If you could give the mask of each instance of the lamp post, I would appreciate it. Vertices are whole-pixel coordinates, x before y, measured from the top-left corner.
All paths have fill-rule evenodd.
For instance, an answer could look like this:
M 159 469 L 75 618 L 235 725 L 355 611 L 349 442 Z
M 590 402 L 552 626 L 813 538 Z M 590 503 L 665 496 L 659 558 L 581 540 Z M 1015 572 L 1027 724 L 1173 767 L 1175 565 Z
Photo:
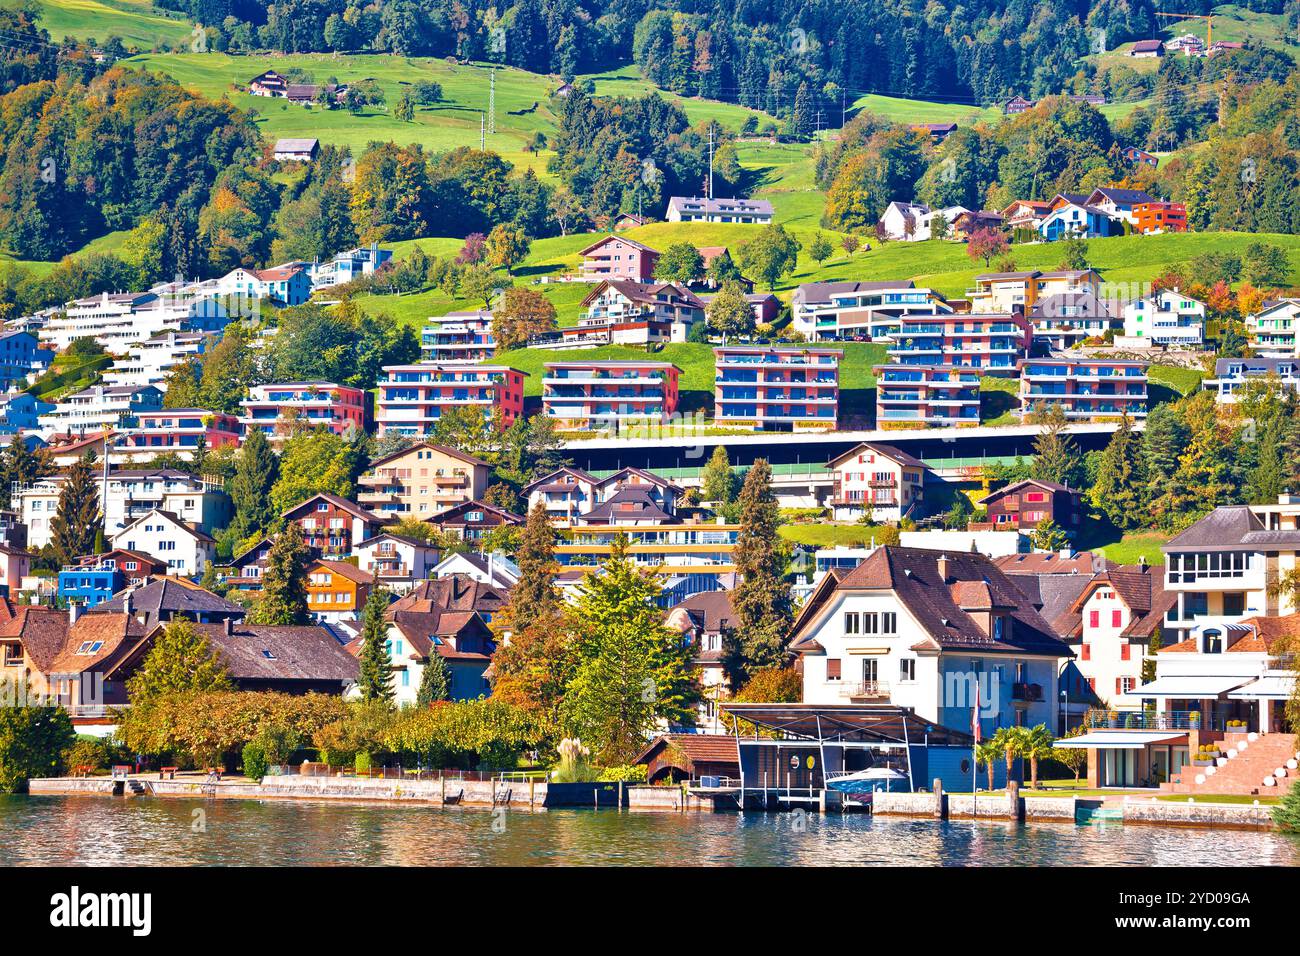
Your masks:
M 1068 689 L 1062 689 L 1059 695 L 1061 702 L 1061 716 L 1060 720 L 1061 734 L 1063 736 L 1068 733 Z

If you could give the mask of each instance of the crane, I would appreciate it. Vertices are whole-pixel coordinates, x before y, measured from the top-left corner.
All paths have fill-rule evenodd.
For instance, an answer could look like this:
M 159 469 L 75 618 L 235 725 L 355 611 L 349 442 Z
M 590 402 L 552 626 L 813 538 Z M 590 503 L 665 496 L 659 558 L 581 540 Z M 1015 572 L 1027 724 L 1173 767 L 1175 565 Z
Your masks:
M 1206 46 L 1207 52 L 1212 45 L 1212 40 L 1213 14 L 1207 15 L 1202 15 L 1182 13 L 1175 13 L 1157 12 L 1156 16 L 1179 19 L 1204 19 L 1207 23 L 1207 27 Z

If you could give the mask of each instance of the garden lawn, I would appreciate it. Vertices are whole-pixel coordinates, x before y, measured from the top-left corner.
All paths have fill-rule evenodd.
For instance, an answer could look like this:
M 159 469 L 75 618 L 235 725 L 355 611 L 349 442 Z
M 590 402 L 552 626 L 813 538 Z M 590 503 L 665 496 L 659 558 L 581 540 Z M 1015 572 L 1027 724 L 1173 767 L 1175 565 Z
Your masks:
M 857 525 L 837 525 L 821 523 L 810 524 L 784 524 L 779 529 L 780 535 L 790 542 L 816 548 L 822 548 L 838 546 L 853 547 L 865 547 L 869 542 L 872 533 L 868 527 Z

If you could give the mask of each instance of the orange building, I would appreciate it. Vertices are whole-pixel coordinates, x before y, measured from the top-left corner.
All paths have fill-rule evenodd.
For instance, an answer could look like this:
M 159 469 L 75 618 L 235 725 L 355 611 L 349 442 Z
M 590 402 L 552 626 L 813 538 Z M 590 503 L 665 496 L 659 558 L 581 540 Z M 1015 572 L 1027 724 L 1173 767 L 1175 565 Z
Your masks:
M 1135 231 L 1141 234 L 1183 232 L 1188 230 L 1186 204 L 1170 202 L 1150 202 L 1137 204 L 1133 207 Z
M 323 559 L 309 565 L 306 584 L 308 608 L 317 621 L 332 623 L 345 620 L 358 620 L 370 594 L 373 576 L 360 570 L 357 566 L 348 562 Z

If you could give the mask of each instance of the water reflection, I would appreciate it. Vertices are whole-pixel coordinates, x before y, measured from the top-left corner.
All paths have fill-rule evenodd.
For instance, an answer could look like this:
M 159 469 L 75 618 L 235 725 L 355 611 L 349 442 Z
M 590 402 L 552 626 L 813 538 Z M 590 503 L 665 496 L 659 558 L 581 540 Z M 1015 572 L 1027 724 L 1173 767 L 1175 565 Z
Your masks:
M 1300 865 L 1300 840 L 1285 835 L 1237 831 L 1227 834 L 1180 828 L 953 822 L 844 816 L 657 814 L 580 810 L 504 814 L 465 809 L 328 803 L 123 799 L 81 797 L 0 797 L 0 865 L 151 865 L 223 864 L 230 865 L 899 865 L 928 866 L 1033 865 Z M 194 809 L 204 809 L 206 830 L 198 833 L 192 828 Z

